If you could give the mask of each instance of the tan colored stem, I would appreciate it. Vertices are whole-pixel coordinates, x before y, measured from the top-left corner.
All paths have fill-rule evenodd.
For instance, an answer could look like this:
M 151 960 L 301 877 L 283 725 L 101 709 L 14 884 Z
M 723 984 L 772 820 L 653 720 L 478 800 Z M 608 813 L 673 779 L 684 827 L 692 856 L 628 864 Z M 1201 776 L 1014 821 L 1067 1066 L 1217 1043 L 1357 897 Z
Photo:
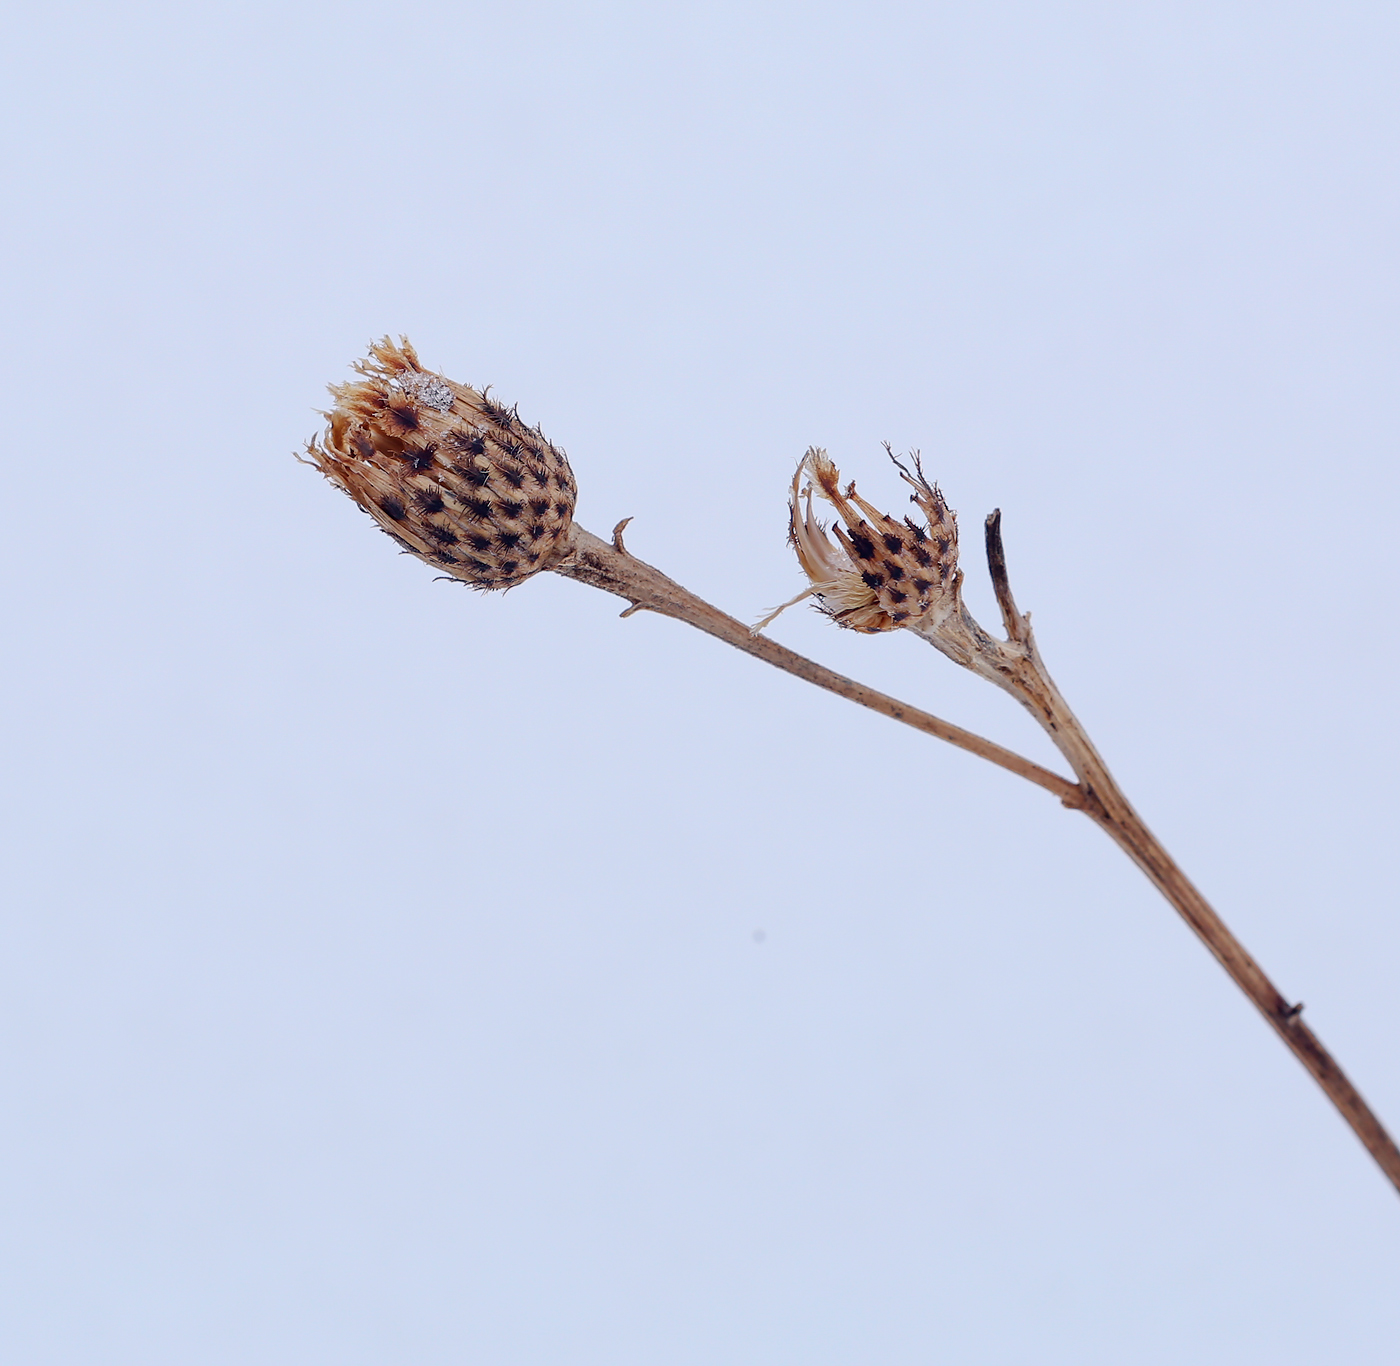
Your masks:
M 1028 617 L 1019 611 L 1010 590 L 997 510 L 986 521 L 988 564 L 1008 639 L 1000 642 L 989 636 L 959 602 L 959 613 L 928 631 L 915 630 L 946 655 L 1009 692 L 1037 719 L 1075 771 L 1083 797 L 1079 808 L 1109 834 L 1187 922 L 1329 1097 L 1396 1189 L 1400 1191 L 1400 1149 L 1347 1076 L 1301 1017 L 1302 1006 L 1289 1003 L 1133 809 L 1049 674 L 1039 653 Z
M 1400 1191 L 1400 1149 L 1343 1070 L 1301 1017 L 1302 1004 L 1290 1005 L 1232 932 L 1131 808 L 1121 815 L 1100 815 L 1088 802 L 1083 809 L 1126 852 L 1192 928 L 1323 1090 L 1395 1187 Z M 1113 793 L 1115 807 L 1121 796 L 1106 770 L 1097 780 Z
M 619 524 L 611 544 L 574 525 L 562 558 L 551 566 L 554 572 L 617 595 L 632 604 L 622 615 L 645 609 L 683 621 L 789 673 L 981 757 L 1052 792 L 1065 806 L 1082 810 L 1122 848 L 1192 928 L 1322 1088 L 1395 1187 L 1400 1191 L 1400 1149 L 1325 1047 L 1300 1018 L 1301 1005 L 1290 1005 L 1132 808 L 1043 665 L 1027 617 L 1017 609 L 1009 586 L 997 512 L 987 519 L 987 551 L 990 570 L 1008 640 L 995 640 L 973 619 L 959 600 L 959 610 L 928 631 L 909 625 L 943 653 L 1012 694 L 1037 719 L 1080 779 L 1075 784 L 1003 747 L 827 669 L 750 630 L 626 551 Z
M 621 540 L 622 522 L 616 530 L 611 544 L 575 525 L 571 529 L 564 558 L 551 565 L 553 572 L 617 595 L 632 604 L 623 615 L 645 609 L 683 621 L 793 675 L 974 754 L 1050 791 L 1069 807 L 1078 806 L 1083 797 L 1077 785 L 995 743 L 837 673 L 794 652 L 728 616 L 627 551 Z

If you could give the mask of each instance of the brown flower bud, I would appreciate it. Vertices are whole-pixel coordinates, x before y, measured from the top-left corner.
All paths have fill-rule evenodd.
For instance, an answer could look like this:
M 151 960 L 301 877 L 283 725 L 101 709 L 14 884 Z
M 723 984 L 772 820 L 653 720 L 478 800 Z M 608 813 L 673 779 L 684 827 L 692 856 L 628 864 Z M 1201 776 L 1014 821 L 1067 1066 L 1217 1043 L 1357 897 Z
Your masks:
M 355 367 L 363 379 L 329 387 L 335 402 L 322 437 L 307 444 L 309 459 L 407 551 L 456 578 L 480 589 L 507 589 L 555 563 L 565 553 L 577 489 L 565 454 L 510 409 L 483 393 L 423 369 L 405 337 L 395 346 L 386 336 Z
M 915 490 L 911 498 L 928 520 L 924 526 L 907 517 L 901 522 L 881 512 L 858 495 L 853 482 L 843 491 L 838 470 L 822 448 L 810 448 L 796 471 L 791 489 L 789 538 L 811 586 L 784 607 L 811 596 L 838 625 L 870 634 L 916 625 L 936 625 L 957 609 L 962 576 L 957 567 L 957 521 L 937 487 L 927 483 L 916 455 L 913 473 L 885 446 L 904 480 Z M 803 486 L 803 474 L 810 474 L 820 495 L 836 509 L 844 524 L 833 527 L 835 543 L 812 511 L 812 483 Z M 760 629 L 779 613 L 774 612 L 754 629 Z

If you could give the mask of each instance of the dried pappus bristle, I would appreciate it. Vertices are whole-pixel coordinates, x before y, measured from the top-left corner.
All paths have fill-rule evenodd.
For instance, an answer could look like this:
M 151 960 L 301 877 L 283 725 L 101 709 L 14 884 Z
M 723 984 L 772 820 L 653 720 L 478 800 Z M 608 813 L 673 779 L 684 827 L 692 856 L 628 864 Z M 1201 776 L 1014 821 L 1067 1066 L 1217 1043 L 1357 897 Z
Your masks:
M 957 566 L 957 521 L 936 486 L 925 480 L 918 455 L 912 456 L 913 474 L 886 444 L 886 451 L 914 492 L 911 499 L 926 516 L 926 526 L 907 517 L 901 522 L 879 511 L 856 493 L 854 482 L 842 490 L 839 471 L 822 448 L 810 448 L 796 470 L 790 492 L 789 539 L 808 578 L 810 587 L 754 627 L 759 631 L 787 607 L 810 596 L 839 625 L 865 633 L 877 633 L 942 619 L 955 610 L 962 578 Z M 835 542 L 812 511 L 813 482 L 803 483 L 804 473 L 815 483 L 817 492 L 836 509 L 844 525 L 833 526 Z
M 362 378 L 329 388 L 335 403 L 322 436 L 307 443 L 309 461 L 367 512 L 405 550 L 455 578 L 481 589 L 507 589 L 555 563 L 566 551 L 577 489 L 565 454 L 503 404 L 474 389 L 423 369 L 406 337 L 396 345 L 385 336 L 354 367 Z

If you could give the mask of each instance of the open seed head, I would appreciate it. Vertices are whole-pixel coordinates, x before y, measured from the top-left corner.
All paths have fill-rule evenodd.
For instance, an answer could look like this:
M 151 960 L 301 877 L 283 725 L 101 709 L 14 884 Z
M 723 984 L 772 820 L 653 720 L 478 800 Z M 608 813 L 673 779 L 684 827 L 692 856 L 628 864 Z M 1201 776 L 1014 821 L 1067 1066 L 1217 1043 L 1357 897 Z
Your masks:
M 458 579 L 480 589 L 507 589 L 553 564 L 565 553 L 577 489 L 566 455 L 510 409 L 483 393 L 424 369 L 406 337 L 395 346 L 386 336 L 355 367 L 362 379 L 329 387 L 335 403 L 322 436 L 307 444 L 309 460 L 364 510 L 405 550 Z
M 923 525 L 906 516 L 901 522 L 880 511 L 858 495 L 853 482 L 842 490 L 839 471 L 823 449 L 812 447 L 799 464 L 791 487 L 789 540 L 811 585 L 792 602 L 815 596 L 819 608 L 841 626 L 870 634 L 911 626 L 936 624 L 957 609 L 962 575 L 957 566 L 957 520 L 938 489 L 925 479 L 918 457 L 913 457 L 913 472 L 889 451 L 902 477 L 914 490 L 911 499 L 927 519 Z M 828 530 L 813 512 L 814 491 L 835 508 L 841 521 Z

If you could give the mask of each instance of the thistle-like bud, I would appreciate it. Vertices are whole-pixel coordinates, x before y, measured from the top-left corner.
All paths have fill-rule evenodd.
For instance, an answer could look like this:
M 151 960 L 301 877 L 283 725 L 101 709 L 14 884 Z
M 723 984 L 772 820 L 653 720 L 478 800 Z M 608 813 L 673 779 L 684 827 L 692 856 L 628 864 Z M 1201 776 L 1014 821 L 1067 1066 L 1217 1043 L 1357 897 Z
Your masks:
M 362 379 L 329 388 L 335 402 L 322 437 L 307 444 L 309 459 L 405 550 L 454 577 L 480 589 L 507 589 L 555 563 L 566 551 L 577 489 L 566 455 L 510 409 L 481 392 L 424 369 L 405 337 L 396 346 L 385 336 L 355 367 Z
M 957 608 L 962 575 L 957 566 L 957 521 L 937 487 L 929 484 L 915 455 L 913 473 L 887 448 L 902 477 L 914 490 L 911 498 L 927 520 L 924 526 L 907 517 L 901 523 L 858 496 L 853 482 L 842 491 L 839 471 L 823 449 L 810 448 L 797 468 L 791 488 L 789 539 L 811 586 L 783 607 L 810 597 L 839 625 L 865 633 L 876 633 L 916 625 L 937 625 Z M 819 494 L 837 510 L 843 524 L 834 525 L 835 542 L 813 512 L 813 481 Z M 783 608 L 779 608 L 754 629 L 767 625 Z

